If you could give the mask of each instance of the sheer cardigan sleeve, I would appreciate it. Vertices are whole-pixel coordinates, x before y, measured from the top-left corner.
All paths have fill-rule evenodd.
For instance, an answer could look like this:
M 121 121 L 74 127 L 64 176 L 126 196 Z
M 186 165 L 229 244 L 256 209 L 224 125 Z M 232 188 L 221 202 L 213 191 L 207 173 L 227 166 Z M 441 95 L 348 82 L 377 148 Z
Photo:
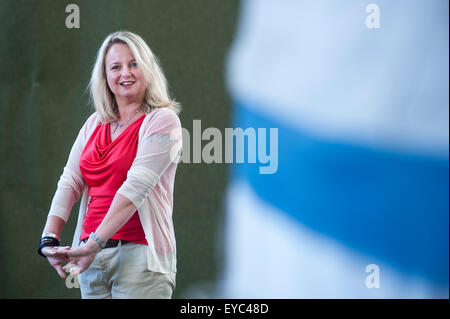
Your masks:
M 139 144 L 136 156 L 127 174 L 127 178 L 117 192 L 126 197 L 132 202 L 137 209 L 141 206 L 146 198 L 159 181 L 161 177 L 170 165 L 179 161 L 182 145 L 182 140 L 181 123 L 176 113 L 169 109 L 165 108 L 153 110 L 155 112 L 151 119 L 145 123 L 144 132 L 141 140 Z
M 66 164 L 58 182 L 56 191 L 54 195 L 48 215 L 58 216 L 67 222 L 71 212 L 74 203 L 78 201 L 86 185 L 79 167 L 79 162 L 88 134 L 94 123 L 96 118 L 95 113 L 90 116 L 81 129 L 72 147 Z

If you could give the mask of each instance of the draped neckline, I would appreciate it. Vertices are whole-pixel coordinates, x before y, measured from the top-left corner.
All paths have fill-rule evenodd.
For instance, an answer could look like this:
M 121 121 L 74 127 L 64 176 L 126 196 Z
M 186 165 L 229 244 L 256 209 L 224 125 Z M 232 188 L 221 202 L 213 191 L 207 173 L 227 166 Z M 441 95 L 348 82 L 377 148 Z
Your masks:
M 141 121 L 143 117 L 145 117 L 146 114 L 144 114 L 132 123 L 127 127 L 113 140 L 112 141 L 111 132 L 111 123 L 108 123 L 107 128 L 107 141 L 108 145 L 114 143 L 126 133 L 128 129 L 136 124 L 136 123 Z
M 96 156 L 95 157 L 95 161 L 106 161 L 113 149 L 125 138 L 135 131 L 136 126 L 140 126 L 145 118 L 145 113 L 133 123 L 126 127 L 113 141 L 111 137 L 110 123 L 99 127 L 100 131 L 99 133 L 93 142 Z

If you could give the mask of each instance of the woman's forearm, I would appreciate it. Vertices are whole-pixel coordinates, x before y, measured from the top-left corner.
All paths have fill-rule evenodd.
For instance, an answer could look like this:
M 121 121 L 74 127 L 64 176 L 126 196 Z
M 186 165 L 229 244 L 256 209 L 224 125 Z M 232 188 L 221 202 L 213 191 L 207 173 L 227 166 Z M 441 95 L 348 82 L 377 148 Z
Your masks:
M 65 221 L 61 218 L 57 216 L 51 215 L 47 216 L 47 220 L 44 228 L 43 233 L 51 233 L 55 234 L 59 238 L 65 225 Z
M 95 232 L 96 236 L 101 240 L 105 242 L 119 230 L 133 215 L 136 210 L 136 208 L 128 198 L 118 193 L 117 193 L 114 198 L 108 211 L 102 222 Z M 74 263 L 80 266 L 79 271 L 81 272 L 88 268 L 97 253 L 101 250 L 97 242 L 93 239 L 89 238 L 85 245 L 81 247 L 73 248 L 68 252 L 68 255 L 71 259 L 71 267 Z

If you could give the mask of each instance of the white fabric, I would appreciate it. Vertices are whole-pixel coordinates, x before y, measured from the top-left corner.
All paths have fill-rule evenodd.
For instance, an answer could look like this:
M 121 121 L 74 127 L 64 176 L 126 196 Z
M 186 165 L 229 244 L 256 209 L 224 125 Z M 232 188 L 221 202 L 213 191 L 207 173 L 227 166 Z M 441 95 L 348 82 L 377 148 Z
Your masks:
M 173 202 L 173 189 L 176 170 L 180 157 L 182 145 L 181 124 L 177 115 L 168 108 L 159 108 L 147 114 L 140 128 L 137 154 L 128 173 L 127 178 L 117 192 L 126 197 L 136 206 L 145 234 L 148 243 L 147 256 L 148 269 L 155 272 L 168 273 L 176 273 L 176 244 L 172 218 Z M 67 221 L 75 202 L 81 198 L 77 225 L 74 236 L 72 246 L 78 246 L 89 199 L 88 188 L 84 180 L 79 167 L 80 156 L 95 127 L 100 124 L 96 112 L 90 116 L 81 129 L 69 155 L 67 163 L 61 176 L 50 208 L 49 215 L 55 215 Z

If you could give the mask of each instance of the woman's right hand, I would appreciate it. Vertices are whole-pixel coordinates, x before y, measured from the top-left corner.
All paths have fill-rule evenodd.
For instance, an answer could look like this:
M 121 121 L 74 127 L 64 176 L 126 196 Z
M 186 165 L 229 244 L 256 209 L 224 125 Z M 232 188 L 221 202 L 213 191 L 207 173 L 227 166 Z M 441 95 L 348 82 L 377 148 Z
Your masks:
M 62 265 L 68 262 L 69 260 L 67 253 L 67 252 L 70 248 L 70 246 L 61 247 L 61 246 L 49 246 L 42 248 L 41 253 L 46 256 L 48 260 L 52 267 L 56 270 L 58 274 L 61 278 L 65 278 L 67 276 L 66 275 L 63 269 Z

